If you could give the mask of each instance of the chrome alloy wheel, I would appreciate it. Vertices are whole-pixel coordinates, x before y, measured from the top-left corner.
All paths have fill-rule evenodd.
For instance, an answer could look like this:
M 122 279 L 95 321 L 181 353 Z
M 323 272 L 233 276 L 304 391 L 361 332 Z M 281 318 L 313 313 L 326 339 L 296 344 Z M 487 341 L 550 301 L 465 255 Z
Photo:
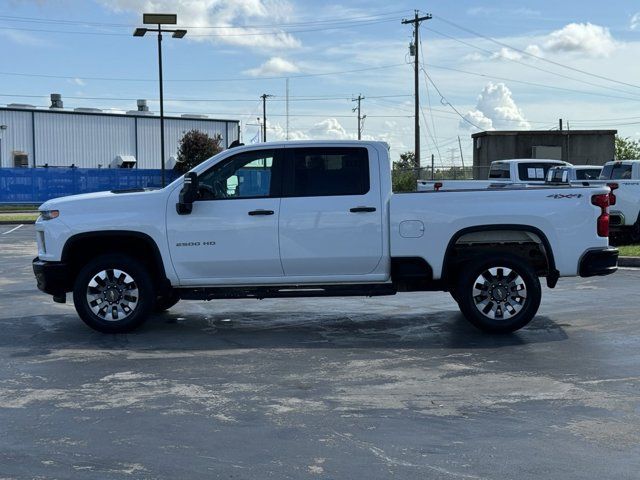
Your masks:
M 473 298 L 476 308 L 486 317 L 495 320 L 506 320 L 510 319 L 519 313 L 524 306 L 527 296 L 527 290 L 526 285 L 522 277 L 515 271 L 506 267 L 492 267 L 483 272 L 474 282 L 473 293 Z
M 136 307 L 139 299 L 138 288 L 132 277 L 124 271 L 116 269 L 107 269 L 101 271 L 94 275 L 87 288 L 86 297 L 87 302 L 93 313 L 102 319 L 109 321 L 119 321 L 125 319 L 132 314 Z

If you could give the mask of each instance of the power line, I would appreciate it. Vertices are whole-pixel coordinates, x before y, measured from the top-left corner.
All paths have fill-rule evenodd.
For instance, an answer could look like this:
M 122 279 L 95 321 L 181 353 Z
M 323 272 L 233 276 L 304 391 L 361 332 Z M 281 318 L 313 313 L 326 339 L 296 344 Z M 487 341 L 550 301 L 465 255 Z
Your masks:
M 633 101 L 640 101 L 640 98 L 627 97 L 602 93 L 579 90 L 538 83 L 515 79 L 501 76 L 491 75 L 439 65 L 427 64 L 428 67 L 432 68 L 452 71 L 496 80 L 499 80 L 522 84 L 536 87 L 550 89 L 567 92 L 601 97 L 621 99 Z M 632 95 L 634 95 L 632 92 L 626 92 Z
M 347 24 L 337 24 L 314 28 L 295 29 L 291 30 L 285 29 L 281 29 L 273 31 L 245 31 L 241 33 L 212 33 L 190 34 L 188 38 L 195 37 L 209 37 L 213 38 L 220 37 L 243 37 L 266 36 L 277 36 L 285 34 L 296 34 L 343 29 L 350 29 L 362 26 L 368 26 L 397 21 L 397 17 L 387 19 L 374 20 L 363 22 L 354 22 Z M 9 26 L 0 26 L 0 30 L 11 30 L 60 34 L 83 35 L 130 37 L 130 33 L 108 32 L 100 32 L 93 30 L 82 31 L 43 29 Z M 248 30 L 254 29 L 255 27 L 237 26 L 233 28 Z M 219 29 L 230 28 L 220 26 Z M 188 29 L 193 27 L 184 27 Z
M 199 103 L 204 102 L 254 102 L 256 98 L 244 98 L 242 99 L 236 98 L 167 98 L 168 101 L 191 102 L 195 102 Z M 83 96 L 65 96 L 66 99 L 83 100 L 99 100 L 122 101 L 135 101 L 145 96 L 143 95 L 135 97 L 105 97 Z M 297 97 L 290 97 L 290 101 L 302 102 L 313 101 L 327 101 L 340 100 L 349 101 L 350 97 L 346 96 L 334 97 L 299 96 Z M 0 94 L 0 97 L 33 98 L 47 98 L 50 94 L 35 95 L 37 94 Z M 375 96 L 370 98 L 375 98 L 402 97 L 411 95 L 389 95 L 385 96 Z M 272 101 L 282 102 L 286 102 L 286 98 L 283 98 L 273 95 Z M 155 101 L 159 99 L 147 97 L 147 100 Z
M 397 11 L 382 12 L 365 15 L 344 18 L 322 19 L 305 22 L 278 23 L 270 24 L 224 26 L 218 25 L 181 25 L 181 28 L 198 29 L 235 29 L 258 28 L 281 28 L 332 23 L 338 24 L 352 22 L 362 21 L 364 22 L 392 15 L 397 15 L 408 12 L 405 10 L 395 10 Z M 123 27 L 130 28 L 135 27 L 135 24 L 123 23 L 117 23 L 97 22 L 82 20 L 53 19 L 38 17 L 31 17 L 0 15 L 0 20 L 13 21 L 27 23 L 34 23 L 89 26 Z
M 562 78 L 574 81 L 580 83 L 630 95 L 638 95 L 638 94 L 610 86 L 595 83 L 582 79 L 563 74 L 521 61 L 514 58 L 505 58 L 504 59 L 510 62 L 518 64 L 526 67 L 532 69 L 553 75 Z M 488 54 L 492 56 L 496 53 L 476 45 L 431 28 L 427 28 L 427 30 L 466 46 Z
M 438 88 L 432 79 L 427 72 L 423 68 L 423 72 L 428 80 L 433 86 L 441 98 L 441 102 L 442 104 L 450 107 L 460 118 L 466 122 L 479 130 L 483 130 L 480 127 L 461 114 L 445 97 Z
M 325 118 L 353 118 L 352 115 L 326 113 L 318 114 L 313 114 L 299 113 L 294 116 L 296 117 Z M 218 116 L 231 115 L 245 117 L 251 115 L 247 111 L 243 112 L 218 112 L 200 111 L 203 115 Z M 367 118 L 412 118 L 412 115 L 368 115 Z M 178 114 L 193 114 L 193 111 L 177 111 L 168 111 L 165 113 Z M 36 108 L 42 108 L 45 113 L 50 105 L 32 105 Z M 286 117 L 286 113 L 280 114 L 274 114 L 270 113 L 269 117 Z M 103 112 L 106 113 L 112 113 L 117 114 L 117 112 Z M 4 108 L 8 106 L 7 104 L 3 104 Z M 70 113 L 74 112 L 70 110 L 66 110 Z M 159 118 L 157 117 L 151 116 L 150 118 Z M 118 109 L 111 109 L 114 110 L 122 110 Z
M 165 79 L 164 82 L 209 82 L 207 83 L 222 82 L 257 81 L 274 80 L 279 80 L 289 78 L 305 78 L 323 76 L 339 75 L 392 68 L 407 65 L 404 63 L 392 64 L 360 68 L 356 69 L 339 71 L 303 74 L 280 76 L 260 77 L 246 78 L 248 77 L 225 78 L 179 79 Z M 142 82 L 157 82 L 157 79 L 143 79 L 108 77 L 99 77 L 82 75 L 66 76 L 62 75 L 40 74 L 16 72 L 6 72 L 0 72 L 0 75 L 28 77 L 65 79 L 73 80 L 78 79 L 96 81 Z
M 438 16 L 437 19 L 454 27 L 476 36 L 483 38 L 501 46 L 511 49 L 521 54 L 573 71 L 614 83 L 640 89 L 640 85 L 632 84 L 583 70 L 560 63 L 518 48 L 512 46 L 488 36 L 479 33 Z

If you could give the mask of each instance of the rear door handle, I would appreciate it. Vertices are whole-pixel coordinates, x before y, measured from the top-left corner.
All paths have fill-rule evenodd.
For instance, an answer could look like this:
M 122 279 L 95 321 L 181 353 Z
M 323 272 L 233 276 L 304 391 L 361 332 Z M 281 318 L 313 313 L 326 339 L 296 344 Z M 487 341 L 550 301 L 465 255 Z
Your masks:
M 359 206 L 358 207 L 354 207 L 350 209 L 350 212 L 356 213 L 363 212 L 375 212 L 377 208 L 373 207 Z
M 249 211 L 248 214 L 248 215 L 252 216 L 263 215 L 273 215 L 275 211 L 271 210 L 258 209 L 258 210 Z

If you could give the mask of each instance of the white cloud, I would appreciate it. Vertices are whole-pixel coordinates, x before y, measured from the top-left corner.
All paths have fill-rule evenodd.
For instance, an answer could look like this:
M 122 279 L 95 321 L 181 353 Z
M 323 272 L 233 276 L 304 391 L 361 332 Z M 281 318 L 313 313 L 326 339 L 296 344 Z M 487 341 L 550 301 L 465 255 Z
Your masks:
M 570 23 L 564 27 L 549 34 L 543 46 L 545 50 L 552 52 L 574 52 L 583 53 L 595 57 L 607 57 L 615 50 L 617 45 L 608 28 L 588 23 Z
M 541 57 L 543 54 L 542 50 L 538 45 L 532 44 L 530 45 L 529 45 L 525 48 L 525 52 L 529 53 L 529 54 Z
M 476 109 L 474 109 L 467 112 L 464 117 L 467 121 L 463 120 L 459 123 L 461 128 L 470 129 L 479 129 L 480 131 L 495 130 L 492 120 L 484 115 L 484 113 Z
M 518 60 L 522 59 L 522 54 L 516 51 L 506 47 L 502 47 L 499 51 L 492 54 L 490 59 Z
M 81 87 L 86 85 L 86 83 L 83 79 L 79 78 L 73 78 L 68 81 L 78 86 L 82 86 Z
M 290 34 L 278 28 L 261 29 L 243 26 L 243 24 L 267 24 L 286 21 L 293 8 L 288 0 L 235 0 L 231 1 L 217 0 L 100 0 L 105 7 L 117 12 L 132 12 L 138 15 L 144 11 L 169 11 L 177 13 L 179 26 L 190 27 L 186 38 L 195 41 L 219 42 L 239 46 L 252 47 L 258 49 L 287 49 L 300 47 L 300 41 Z M 217 27 L 212 29 L 201 27 Z
M 313 138 L 318 139 L 351 139 L 356 138 L 354 134 L 347 132 L 337 119 L 333 118 L 328 118 L 315 124 L 309 131 L 309 135 Z
M 268 140 L 287 140 L 287 133 L 285 128 L 279 123 L 274 123 L 267 121 Z M 292 141 L 299 140 L 305 140 L 309 139 L 308 133 L 298 129 L 289 129 L 288 139 Z
M 259 66 L 259 67 L 247 70 L 244 73 L 254 76 L 281 75 L 299 72 L 299 67 L 292 62 L 282 58 L 283 57 L 272 57 Z
M 630 28 L 633 30 L 640 28 L 640 12 L 637 12 L 631 17 L 630 22 Z
M 523 113 L 512 98 L 512 94 L 508 87 L 503 83 L 497 83 L 489 82 L 484 88 L 478 97 L 477 103 L 475 109 L 468 111 L 465 117 L 468 121 L 474 124 L 482 130 L 493 130 L 497 129 L 502 130 L 527 129 L 532 128 Z M 461 121 L 459 126 L 466 129 L 470 128 L 469 123 Z

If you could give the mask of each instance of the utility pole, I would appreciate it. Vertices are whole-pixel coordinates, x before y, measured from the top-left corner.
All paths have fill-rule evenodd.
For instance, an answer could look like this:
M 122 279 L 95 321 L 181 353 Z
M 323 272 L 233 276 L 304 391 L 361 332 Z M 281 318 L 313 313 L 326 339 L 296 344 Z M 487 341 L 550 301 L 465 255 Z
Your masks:
M 362 122 L 366 117 L 366 115 L 361 115 L 361 101 L 365 99 L 360 93 L 357 98 L 351 100 L 353 101 L 357 101 L 357 106 L 352 109 L 353 113 L 357 111 L 358 127 L 358 140 L 361 140 L 361 136 L 363 127 Z
M 266 142 L 267 140 L 266 132 L 267 128 L 266 109 L 266 99 L 273 96 L 274 95 L 266 94 L 262 94 L 260 98 L 262 99 L 263 105 L 263 120 L 262 131 L 263 135 L 262 136 L 263 142 Z
M 420 139 L 419 116 L 419 27 L 421 22 L 432 18 L 432 14 L 426 14 L 420 18 L 419 11 L 415 9 L 414 19 L 403 19 L 401 23 L 404 24 L 413 24 L 414 30 L 414 40 L 413 45 L 410 45 L 410 52 L 414 57 L 414 105 L 415 109 L 414 114 L 414 127 L 415 143 L 414 152 L 418 165 L 420 161 Z
M 458 141 L 460 154 L 462 167 L 463 174 L 464 176 L 464 171 L 465 171 L 463 154 L 461 144 L 460 136 L 458 134 Z

